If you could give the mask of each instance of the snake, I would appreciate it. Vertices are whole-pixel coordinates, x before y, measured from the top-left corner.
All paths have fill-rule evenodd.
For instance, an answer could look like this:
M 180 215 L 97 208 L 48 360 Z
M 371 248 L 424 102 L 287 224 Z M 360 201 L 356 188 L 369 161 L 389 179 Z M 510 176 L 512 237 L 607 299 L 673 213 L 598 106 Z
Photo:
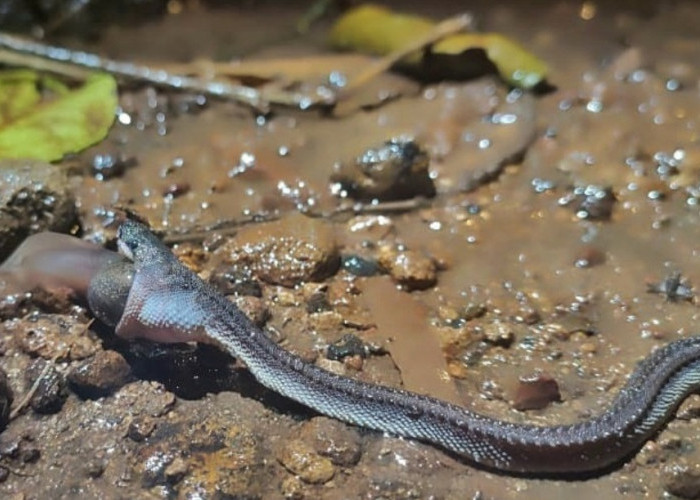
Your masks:
M 700 388 L 700 335 L 676 340 L 654 350 L 638 364 L 606 409 L 595 417 L 573 423 L 549 426 L 500 420 L 438 399 L 401 389 L 369 383 L 328 371 L 284 349 L 219 291 L 181 263 L 166 245 L 145 226 L 127 219 L 117 230 L 119 257 L 100 258 L 86 286 L 87 302 L 94 315 L 125 339 L 142 338 L 157 342 L 198 342 L 215 344 L 242 362 L 260 384 L 319 413 L 350 424 L 431 444 L 472 464 L 504 473 L 542 475 L 585 475 L 601 473 L 623 463 L 659 432 L 685 398 Z

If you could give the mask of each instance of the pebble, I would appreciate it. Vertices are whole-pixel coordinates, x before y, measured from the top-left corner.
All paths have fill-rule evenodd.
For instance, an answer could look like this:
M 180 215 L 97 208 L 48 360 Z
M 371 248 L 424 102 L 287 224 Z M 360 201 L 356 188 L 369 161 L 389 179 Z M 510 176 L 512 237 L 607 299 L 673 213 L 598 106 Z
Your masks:
M 288 470 L 299 477 L 303 481 L 310 484 L 323 484 L 331 480 L 335 474 L 335 468 L 329 458 L 322 456 L 315 451 L 311 445 L 300 439 L 295 439 L 288 442 L 280 451 L 277 456 L 278 461 Z
M 81 397 L 91 399 L 98 398 L 109 394 L 123 385 L 128 381 L 131 375 L 131 368 L 121 354 L 111 351 L 100 351 L 93 357 L 80 364 L 69 372 L 68 379 L 74 392 Z
M 377 259 L 380 266 L 387 271 L 394 281 L 406 288 L 408 290 L 422 290 L 433 286 L 437 281 L 437 269 L 433 260 L 419 252 L 411 250 L 399 250 L 391 246 L 383 246 L 379 250 Z
M 506 322 L 498 320 L 494 320 L 481 326 L 485 341 L 492 345 L 507 348 L 515 341 L 515 334 L 512 328 L 512 325 Z
M 261 327 L 268 321 L 271 315 L 265 301 L 257 297 L 251 296 L 228 296 L 229 300 L 235 304 L 256 326 Z
M 292 287 L 301 282 L 322 281 L 336 272 L 339 266 L 340 260 L 333 227 L 327 222 L 295 213 L 276 221 L 243 227 L 229 244 L 222 246 L 221 250 L 228 253 L 233 269 L 243 269 L 248 268 L 260 279 L 269 283 Z
M 239 269 L 224 265 L 220 265 L 212 271 L 209 281 L 222 293 L 226 295 L 251 296 L 258 297 L 262 297 L 262 288 L 252 275 L 251 269 Z
M 696 394 L 690 394 L 681 404 L 676 413 L 676 416 L 678 419 L 689 420 L 700 417 L 700 395 Z
M 351 162 L 346 162 L 337 164 L 331 178 L 335 191 L 344 192 L 355 199 L 366 200 L 376 199 L 382 201 L 408 199 L 416 196 L 433 197 L 437 192 L 430 176 L 429 167 L 430 159 L 426 150 L 413 139 L 394 138 L 375 148 L 369 148 Z
M 520 411 L 545 408 L 549 403 L 561 401 L 561 396 L 558 384 L 554 378 L 547 374 L 539 373 L 533 375 L 524 377 L 520 377 L 512 407 Z
M 136 442 L 142 442 L 152 434 L 156 426 L 156 419 L 150 416 L 140 416 L 131 421 L 128 427 L 127 436 L 132 440 Z
M 0 367 L 0 432 L 5 429 L 5 428 L 8 423 L 11 407 L 13 400 L 13 394 L 9 385 L 6 372 Z
M 588 268 L 597 266 L 605 263 L 606 257 L 604 252 L 597 248 L 592 246 L 585 246 L 577 251 L 574 261 L 574 266 L 578 268 Z
M 592 185 L 580 186 L 574 187 L 572 191 L 560 201 L 560 205 L 570 205 L 578 218 L 589 220 L 598 220 L 605 221 L 610 220 L 614 206 L 617 200 L 615 195 L 610 187 L 604 187 Z
M 52 414 L 60 411 L 67 397 L 67 393 L 66 382 L 63 374 L 59 372 L 53 362 L 44 360 L 39 358 L 30 364 L 25 373 L 26 383 L 27 387 L 32 387 L 39 377 L 41 377 L 36 390 L 30 400 L 30 405 L 35 412 L 41 414 Z
M 188 471 L 188 466 L 186 462 L 180 457 L 175 457 L 169 465 L 165 468 L 164 473 L 166 479 L 168 483 L 172 484 L 176 484 L 184 478 Z
M 356 429 L 338 421 L 325 417 L 315 417 L 306 423 L 301 430 L 301 439 L 309 443 L 317 453 L 330 459 L 333 464 L 339 466 L 351 466 L 358 463 L 362 454 L 362 444 L 360 435 Z
M 343 269 L 354 276 L 367 277 L 376 275 L 379 271 L 377 263 L 373 260 L 362 257 L 358 255 L 353 254 L 351 255 L 344 255 L 341 259 L 341 265 Z
M 326 354 L 327 359 L 337 361 L 349 356 L 359 356 L 363 358 L 367 357 L 369 350 L 363 341 L 356 334 L 345 334 L 338 340 L 328 346 Z
M 668 464 L 662 469 L 661 480 L 664 490 L 671 494 L 684 499 L 696 499 L 700 498 L 700 464 L 696 463 L 689 463 L 686 459 L 681 459 L 673 463 Z
M 29 160 L 14 160 L 2 159 L 0 163 L 0 234 L 0 262 L 4 260 L 27 235 L 43 231 L 70 232 L 78 223 L 78 214 L 74 197 L 70 192 L 67 170 L 45 162 Z

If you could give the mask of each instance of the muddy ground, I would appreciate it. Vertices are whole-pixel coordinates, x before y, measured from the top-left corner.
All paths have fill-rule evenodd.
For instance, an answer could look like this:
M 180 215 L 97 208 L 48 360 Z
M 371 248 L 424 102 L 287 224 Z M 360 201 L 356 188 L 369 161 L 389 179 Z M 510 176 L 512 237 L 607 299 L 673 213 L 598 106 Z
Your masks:
M 481 29 L 506 32 L 549 63 L 552 90 L 536 95 L 510 90 L 495 77 L 423 85 L 400 75 L 386 75 L 375 82 L 377 93 L 401 90 L 396 99 L 339 117 L 280 108 L 264 119 L 242 106 L 146 88 L 123 88 L 120 119 L 104 142 L 57 167 L 34 166 L 29 175 L 52 181 L 60 195 L 75 199 L 77 212 L 63 207 L 61 232 L 78 232 L 92 242 L 113 244 L 115 214 L 126 209 L 144 218 L 175 244 L 174 251 L 203 276 L 220 286 L 285 347 L 333 371 L 369 381 L 424 392 L 506 420 L 546 425 L 579 421 L 603 410 L 639 360 L 659 345 L 697 333 L 700 270 L 700 7 L 691 2 L 619 4 L 541 1 L 531 7 L 519 2 L 473 7 Z M 43 378 L 38 393 L 0 435 L 0 495 L 4 498 L 457 498 L 700 498 L 700 396 L 690 396 L 667 427 L 630 459 L 594 477 L 559 480 L 503 475 L 483 470 L 431 446 L 359 429 L 319 416 L 262 388 L 231 358 L 211 347 L 154 345 L 120 341 L 69 296 L 38 293 L 4 300 L 0 330 L 0 361 L 17 406 L 38 376 Z M 262 2 L 253 7 L 201 8 L 129 28 L 105 28 L 98 42 L 60 41 L 125 60 L 186 61 L 196 58 L 304 56 L 323 52 L 328 23 L 317 25 L 308 36 L 295 35 L 292 27 L 303 9 Z M 350 199 L 339 196 L 337 167 L 390 140 L 419 165 L 415 192 L 348 192 Z M 396 3 L 397 7 L 441 18 L 461 11 L 461 2 Z M 353 206 L 352 198 L 386 197 L 389 204 Z M 34 219 L 35 228 L 53 227 L 56 216 Z M 117 160 L 117 166 L 102 171 L 105 157 Z M 60 179 L 46 169 L 64 169 Z

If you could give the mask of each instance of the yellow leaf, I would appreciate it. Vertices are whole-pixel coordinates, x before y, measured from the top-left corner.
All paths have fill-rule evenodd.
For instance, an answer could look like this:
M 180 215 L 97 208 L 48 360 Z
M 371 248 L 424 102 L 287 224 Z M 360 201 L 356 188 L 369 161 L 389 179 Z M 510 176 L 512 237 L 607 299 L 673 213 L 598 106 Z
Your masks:
M 370 4 L 364 4 L 348 11 L 337 21 L 330 33 L 330 43 L 336 48 L 353 50 L 382 56 L 401 49 L 420 37 L 426 36 L 437 25 L 434 21 L 418 16 L 394 12 L 386 8 Z M 499 33 L 458 33 L 446 37 L 434 44 L 429 51 L 434 55 L 451 57 L 454 65 L 459 65 L 464 60 L 459 57 L 471 49 L 481 49 L 496 67 L 501 77 L 512 85 L 530 89 L 545 78 L 547 71 L 546 64 L 515 41 Z M 418 50 L 402 60 L 402 65 L 414 72 L 423 62 L 424 53 Z M 454 67 L 455 76 L 461 74 L 460 68 Z
M 65 92 L 61 85 L 48 79 L 48 84 L 59 96 L 55 99 L 47 102 L 35 101 L 30 106 L 21 106 L 21 113 L 3 115 L 3 120 L 0 124 L 0 158 L 28 158 L 49 161 L 59 160 L 66 154 L 79 151 L 103 139 L 108 132 L 114 120 L 117 107 L 117 85 L 113 77 L 106 74 L 95 74 L 89 78 L 81 88 Z M 37 76 L 33 75 L 35 80 L 33 87 L 36 91 Z M 0 96 L 1 104 L 6 96 Z M 21 91 L 30 94 L 26 89 Z M 0 85 L 0 92 L 4 91 Z

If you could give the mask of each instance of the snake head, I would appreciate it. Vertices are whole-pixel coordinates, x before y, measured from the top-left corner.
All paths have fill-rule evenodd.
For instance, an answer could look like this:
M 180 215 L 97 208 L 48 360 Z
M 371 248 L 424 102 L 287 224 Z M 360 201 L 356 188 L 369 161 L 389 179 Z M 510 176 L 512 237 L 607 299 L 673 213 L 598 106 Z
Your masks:
M 131 220 L 127 220 L 122 223 L 117 232 L 117 243 L 119 252 L 129 259 L 133 261 L 137 269 L 142 265 L 149 263 L 170 261 L 174 259 L 173 255 L 151 231 L 144 225 Z

